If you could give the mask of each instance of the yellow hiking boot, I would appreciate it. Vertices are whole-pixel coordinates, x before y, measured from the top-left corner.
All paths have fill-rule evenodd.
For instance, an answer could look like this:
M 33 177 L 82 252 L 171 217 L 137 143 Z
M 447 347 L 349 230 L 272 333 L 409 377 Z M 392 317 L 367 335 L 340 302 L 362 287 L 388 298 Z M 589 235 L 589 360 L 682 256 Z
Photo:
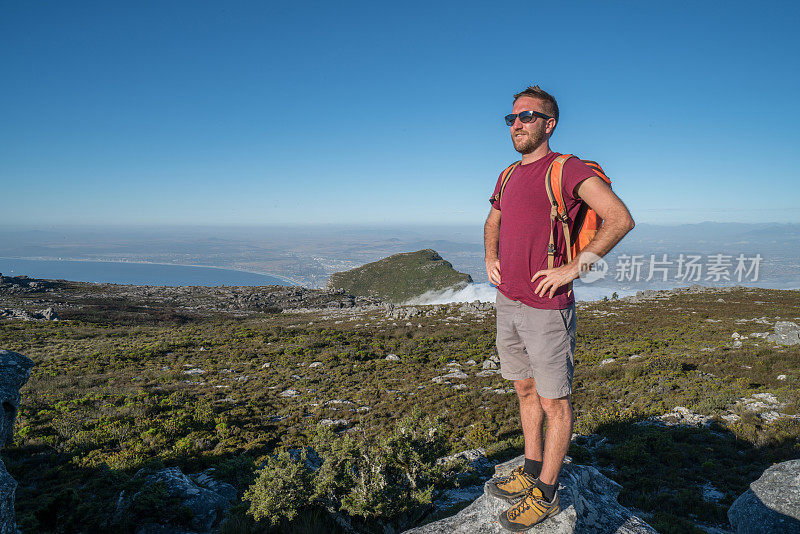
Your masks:
M 537 479 L 533 475 L 523 472 L 523 466 L 519 466 L 506 476 L 495 478 L 490 481 L 487 486 L 487 491 L 492 495 L 511 502 L 525 495 L 527 491 L 535 485 Z
M 519 501 L 506 511 L 499 515 L 499 521 L 505 529 L 515 532 L 519 532 L 527 530 L 548 517 L 553 516 L 560 512 L 559 500 L 557 490 L 555 493 L 552 502 L 547 502 L 544 497 L 540 489 L 534 486 L 526 492 L 524 498 Z

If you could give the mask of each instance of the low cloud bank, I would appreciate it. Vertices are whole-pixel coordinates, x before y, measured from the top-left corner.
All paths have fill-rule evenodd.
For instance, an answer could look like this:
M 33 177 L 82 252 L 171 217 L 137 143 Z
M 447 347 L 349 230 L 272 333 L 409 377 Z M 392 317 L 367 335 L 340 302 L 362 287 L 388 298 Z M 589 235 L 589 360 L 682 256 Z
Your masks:
M 610 285 L 600 285 L 596 283 L 583 283 L 577 280 L 574 284 L 575 298 L 579 301 L 594 301 L 606 298 L 611 299 L 615 292 L 619 298 L 634 295 L 641 290 L 654 289 L 652 290 L 670 289 L 698 284 L 710 287 L 718 287 L 733 286 L 738 284 L 731 282 L 724 284 L 711 284 L 707 282 L 699 281 L 648 284 L 640 287 L 622 287 Z M 436 291 L 430 291 L 405 303 L 409 305 L 423 305 L 444 304 L 479 301 L 484 302 L 495 302 L 497 288 L 487 282 L 469 284 L 459 289 L 454 288 Z M 754 283 L 742 284 L 751 287 L 757 287 L 771 289 L 784 289 L 796 290 L 800 289 L 800 280 L 788 277 L 784 280 L 765 280 Z
M 494 302 L 496 297 L 496 288 L 488 283 L 476 283 L 468 284 L 464 287 L 459 289 L 452 288 L 443 290 L 429 291 L 419 296 L 409 300 L 404 304 L 418 305 L 446 304 L 460 302 L 472 302 L 476 300 L 484 302 Z
M 611 299 L 615 292 L 619 298 L 634 295 L 640 290 L 647 289 L 650 288 L 630 289 L 624 289 L 611 287 L 595 286 L 584 284 L 574 284 L 575 297 L 577 301 L 590 301 L 601 300 L 605 297 Z
M 488 283 L 473 283 L 459 289 L 449 289 L 427 292 L 406 302 L 407 305 L 422 305 L 447 304 L 461 302 L 472 302 L 476 300 L 483 302 L 495 302 L 497 288 Z M 637 290 L 630 290 L 598 286 L 582 285 L 575 287 L 575 295 L 577 300 L 582 301 L 600 300 L 604 297 L 611 297 L 616 290 L 619 297 L 636 294 Z

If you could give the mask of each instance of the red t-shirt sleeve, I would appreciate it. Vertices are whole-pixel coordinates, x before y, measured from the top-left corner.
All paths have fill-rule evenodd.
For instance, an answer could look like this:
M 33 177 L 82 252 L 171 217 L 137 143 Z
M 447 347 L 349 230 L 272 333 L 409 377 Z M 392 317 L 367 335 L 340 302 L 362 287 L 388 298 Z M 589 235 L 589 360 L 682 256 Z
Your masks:
M 491 204 L 492 208 L 497 209 L 495 210 L 500 210 L 500 202 L 497 200 L 495 200 L 500 190 L 502 183 L 501 179 L 502 177 L 502 171 L 497 180 L 496 185 L 492 194 L 489 200 Z
M 576 157 L 572 157 L 565 163 L 562 178 L 562 184 L 565 203 L 568 207 L 581 200 L 580 198 L 574 196 L 574 190 L 576 186 L 586 179 L 592 176 L 596 176 L 596 174 L 591 168 Z

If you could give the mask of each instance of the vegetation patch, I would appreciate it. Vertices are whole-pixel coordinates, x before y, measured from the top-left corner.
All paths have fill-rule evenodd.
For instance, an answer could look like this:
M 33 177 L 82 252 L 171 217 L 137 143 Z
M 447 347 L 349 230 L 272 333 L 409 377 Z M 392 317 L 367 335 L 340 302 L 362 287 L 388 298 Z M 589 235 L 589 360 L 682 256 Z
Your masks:
M 416 252 L 396 254 L 345 272 L 334 273 L 329 279 L 327 287 L 333 289 L 339 289 L 358 296 L 373 296 L 392 302 L 401 303 L 430 291 L 442 290 L 455 286 L 462 286 L 473 281 L 469 275 L 457 271 L 433 249 L 425 249 Z
M 522 442 L 516 397 L 499 375 L 477 376 L 484 361 L 494 355 L 494 313 L 458 314 L 458 305 L 400 324 L 378 310 L 326 318 L 326 313 L 252 313 L 240 316 L 225 311 L 189 314 L 186 321 L 139 320 L 133 310 L 147 310 L 150 303 L 132 299 L 117 313 L 80 314 L 80 300 L 69 300 L 80 320 L 44 321 L 0 320 L 0 347 L 30 356 L 37 364 L 23 389 L 14 442 L 2 452 L 7 467 L 17 482 L 17 519 L 24 532 L 120 532 L 111 522 L 120 493 L 135 494 L 138 470 L 177 466 L 186 474 L 214 467 L 214 475 L 236 487 L 243 502 L 230 510 L 222 532 L 336 532 L 346 522 L 363 532 L 402 527 L 427 520 L 434 509 L 427 503 L 455 485 L 453 474 L 437 467 L 434 458 L 481 446 L 497 462 L 521 453 Z M 623 486 L 619 501 L 640 511 L 660 532 L 693 532 L 697 524 L 726 526 L 726 508 L 772 463 L 800 457 L 800 359 L 800 347 L 779 347 L 751 334 L 770 331 L 776 320 L 799 320 L 799 292 L 738 288 L 629 303 L 622 299 L 580 305 L 573 400 L 578 437 L 569 448 L 574 461 L 594 465 Z M 704 426 L 670 425 L 655 420 L 678 406 L 709 420 Z M 312 447 L 323 462 L 313 469 L 289 452 Z M 43 294 L 34 292 L 7 298 L 15 307 L 34 307 Z M 157 496 L 137 503 L 137 514 L 158 513 Z M 468 378 L 433 382 L 457 365 Z M 753 397 L 769 404 L 776 417 L 751 409 Z M 279 480 L 294 481 L 293 493 L 274 490 Z M 70 298 L 66 289 L 47 298 Z

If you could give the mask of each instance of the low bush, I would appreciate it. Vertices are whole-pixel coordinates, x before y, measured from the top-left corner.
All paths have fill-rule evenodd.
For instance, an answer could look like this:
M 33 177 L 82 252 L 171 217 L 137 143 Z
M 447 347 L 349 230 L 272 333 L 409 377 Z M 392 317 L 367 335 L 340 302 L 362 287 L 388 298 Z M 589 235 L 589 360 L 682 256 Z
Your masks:
M 264 467 L 257 472 L 255 481 L 244 494 L 244 499 L 250 502 L 248 513 L 257 520 L 267 519 L 273 526 L 282 520 L 293 520 L 301 511 L 322 507 L 332 512 L 366 520 L 386 522 L 397 521 L 408 523 L 410 518 L 418 517 L 431 502 L 435 486 L 445 480 L 445 468 L 436 464 L 436 459 L 446 451 L 446 441 L 438 430 L 434 420 L 423 417 L 418 409 L 399 421 L 393 431 L 380 439 L 372 440 L 350 434 L 338 436 L 326 425 L 318 425 L 312 441 L 322 463 L 315 466 L 306 448 L 294 455 L 284 450 L 268 458 Z

